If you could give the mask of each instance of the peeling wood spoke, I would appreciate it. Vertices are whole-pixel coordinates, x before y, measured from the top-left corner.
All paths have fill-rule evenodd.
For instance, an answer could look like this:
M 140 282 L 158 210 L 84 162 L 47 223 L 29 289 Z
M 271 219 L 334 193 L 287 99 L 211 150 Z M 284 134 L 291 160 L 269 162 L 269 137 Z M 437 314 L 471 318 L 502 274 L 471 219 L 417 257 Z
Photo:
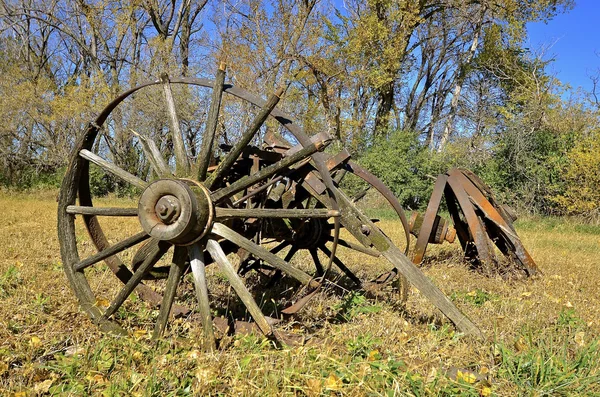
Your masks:
M 313 286 L 317 286 L 316 282 L 312 282 L 312 277 L 306 273 L 294 267 L 273 253 L 251 241 L 247 239 L 238 233 L 221 223 L 215 223 L 211 232 L 228 240 L 266 262 L 268 264 L 282 271 L 291 277 L 303 284 L 310 284 Z
M 86 259 L 81 261 L 74 265 L 74 270 L 78 271 L 82 270 L 116 254 L 125 250 L 151 237 L 144 232 L 141 232 L 124 240 L 123 240 L 116 244 L 109 247 Z
M 279 101 L 282 94 L 283 94 L 284 88 L 279 88 L 275 93 L 271 95 L 261 110 L 243 134 L 241 138 L 218 166 L 216 170 L 210 175 L 206 182 L 206 185 L 209 189 L 213 187 L 215 183 L 223 178 L 229 171 L 234 162 L 238 159 L 242 152 L 252 140 L 269 115 L 273 110 Z
M 118 311 L 118 310 L 135 289 L 142 281 L 144 277 L 165 253 L 171 245 L 165 242 L 160 242 L 160 250 L 157 250 L 153 255 L 149 255 L 131 277 L 125 285 L 119 292 L 103 316 L 104 318 L 108 318 Z
M 211 351 L 216 349 L 216 345 L 213 326 L 212 316 L 210 310 L 210 305 L 205 270 L 204 247 L 199 242 L 190 246 L 190 264 L 194 281 L 195 289 L 199 307 L 204 334 L 204 345 L 206 349 Z
M 318 151 L 323 150 L 332 140 L 327 140 L 325 141 L 319 141 L 306 147 L 290 156 L 262 169 L 258 172 L 252 175 L 249 175 L 211 194 L 211 198 L 215 203 L 238 192 L 251 187 L 257 183 L 274 175 L 286 169 L 292 165 L 310 156 Z
M 256 302 L 237 273 L 220 246 L 215 240 L 208 240 L 207 245 L 207 249 L 222 271 L 252 316 L 259 328 L 265 335 L 269 336 L 273 335 L 273 330 Z
M 147 186 L 146 182 L 139 178 L 122 169 L 114 164 L 105 160 L 99 156 L 83 148 L 79 153 L 80 156 L 89 161 L 95 164 L 100 167 L 106 171 L 139 188 L 143 189 Z
M 155 172 L 158 176 L 163 178 L 172 177 L 172 174 L 168 165 L 166 161 L 163 157 L 159 149 L 156 145 L 154 141 L 148 137 L 135 131 L 132 128 L 131 131 L 139 140 L 141 144 L 143 151 L 150 163 Z
M 216 207 L 215 211 L 217 219 L 236 218 L 322 218 L 339 217 L 339 211 L 327 209 L 274 209 L 254 208 L 246 209 L 224 208 Z
M 333 263 L 341 270 L 345 273 L 347 277 L 353 281 L 358 287 L 362 288 L 362 281 L 343 263 L 337 256 L 333 256 Z M 324 254 L 331 258 L 332 252 L 326 247 L 322 245 L 318 247 Z
M 133 217 L 138 215 L 138 208 L 128 208 L 108 207 L 104 207 L 82 206 L 71 205 L 67 207 L 66 212 L 69 214 L 87 215 L 102 216 Z
M 212 154 L 213 142 L 217 127 L 225 77 L 225 64 L 221 63 L 216 74 L 208 117 L 202 141 L 201 149 L 197 161 L 198 172 L 197 173 L 199 181 L 205 181 Z
M 190 165 L 182 135 L 179 120 L 176 111 L 175 104 L 172 93 L 171 86 L 168 75 L 165 73 L 161 75 L 161 80 L 163 87 L 164 95 L 171 124 L 171 130 L 175 154 L 176 160 L 176 174 L 179 176 L 188 176 L 190 172 Z
M 338 238 L 338 245 L 361 252 L 362 253 L 375 257 L 380 257 L 381 255 L 378 251 L 362 246 L 363 245 L 353 243 L 340 238 L 339 240 Z M 334 238 L 329 236 L 328 241 L 330 242 L 334 242 Z
M 158 317 L 154 329 L 152 338 L 157 339 L 161 337 L 165 329 L 173 304 L 176 295 L 176 291 L 184 271 L 187 254 L 187 250 L 183 247 L 175 246 L 172 263 L 170 267 L 169 273 Z

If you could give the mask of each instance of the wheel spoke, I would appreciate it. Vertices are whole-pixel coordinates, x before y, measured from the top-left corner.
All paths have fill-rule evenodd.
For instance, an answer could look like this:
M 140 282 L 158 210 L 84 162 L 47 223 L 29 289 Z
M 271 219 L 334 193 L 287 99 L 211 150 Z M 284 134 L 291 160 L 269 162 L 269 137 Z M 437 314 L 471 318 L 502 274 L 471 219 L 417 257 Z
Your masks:
M 246 195 L 240 198 L 233 203 L 233 206 L 236 206 L 244 202 L 248 199 L 265 190 L 275 183 L 281 181 L 285 177 L 289 175 L 298 170 L 310 162 L 311 158 L 306 158 L 296 164 L 288 170 L 280 172 L 279 175 L 271 179 L 265 183 L 247 193 Z
M 244 209 L 228 208 L 221 208 L 217 207 L 215 210 L 217 220 L 220 220 L 228 218 L 327 218 L 339 216 L 339 211 L 324 209 L 275 209 L 253 208 Z
M 347 277 L 351 279 L 358 287 L 362 287 L 362 282 L 337 256 L 333 256 L 333 263 L 341 270 L 345 273 Z M 323 245 L 319 246 L 319 248 L 323 253 L 329 257 L 331 257 L 332 253 L 328 248 Z
M 314 248 L 313 248 L 309 250 L 309 251 L 315 265 L 316 269 L 317 275 L 322 276 L 323 276 L 324 272 L 324 269 L 320 260 L 318 256 L 318 251 Z
M 203 182 L 206 178 L 206 174 L 212 157 L 212 151 L 214 138 L 217 126 L 223 90 L 223 86 L 225 77 L 225 64 L 221 63 L 216 74 L 208 117 L 205 131 L 203 136 L 201 150 L 197 160 L 198 174 L 198 180 Z
M 187 176 L 190 172 L 190 165 L 182 135 L 173 97 L 170 83 L 168 75 L 166 73 L 161 75 L 161 82 L 162 82 L 167 109 L 171 123 L 171 130 L 176 160 L 176 174 L 179 176 Z
M 131 131 L 139 140 L 141 144 L 143 150 L 154 170 L 157 175 L 164 178 L 173 176 L 166 161 L 163 157 L 158 148 L 153 140 L 131 129 Z
M 138 215 L 138 208 L 128 208 L 108 207 L 104 207 L 82 206 L 71 205 L 67 207 L 66 212 L 69 214 L 90 215 L 99 216 L 108 216 L 129 217 L 133 217 Z
M 282 276 L 282 272 L 280 269 L 276 269 L 275 273 L 273 275 L 270 279 L 266 286 L 266 288 L 270 288 L 274 286 L 276 282 L 280 280 Z M 284 258 L 284 261 L 289 263 L 297 252 L 298 250 L 299 249 L 294 246 L 292 246 Z
M 269 336 L 273 334 L 272 328 L 267 321 L 264 315 L 258 305 L 229 261 L 218 243 L 214 240 L 208 240 L 207 245 L 208 251 L 219 266 L 221 270 L 229 281 L 231 285 L 247 308 L 253 318 L 257 324 L 259 328 L 265 335 Z
M 219 223 L 215 223 L 211 232 L 230 241 L 261 259 L 273 267 L 282 271 L 297 280 L 303 284 L 312 284 L 312 277 L 306 273 L 294 267 L 273 253 L 249 240 L 223 224 Z
M 131 174 L 112 163 L 107 161 L 99 156 L 93 153 L 86 149 L 82 149 L 79 153 L 80 156 L 93 163 L 100 167 L 106 171 L 139 188 L 143 189 L 147 186 L 146 182 L 136 176 Z
M 356 244 L 345 240 L 340 238 L 339 240 L 338 238 L 338 245 L 369 255 L 375 257 L 380 257 L 381 255 L 378 251 L 367 248 L 359 244 Z M 333 237 L 329 237 L 328 240 L 329 242 L 333 242 Z
M 279 88 L 275 93 L 271 95 L 259 113 L 254 119 L 250 125 L 236 144 L 206 181 L 206 185 L 209 189 L 213 187 L 216 181 L 218 181 L 222 179 L 224 175 L 228 173 L 231 167 L 238 158 L 242 152 L 252 140 L 269 115 L 275 107 L 279 101 L 281 96 L 284 92 L 284 88 Z
M 258 182 L 270 177 L 280 172 L 285 170 L 292 165 L 302 160 L 323 149 L 332 142 L 330 138 L 325 140 L 320 140 L 312 144 L 305 147 L 299 151 L 290 155 L 271 165 L 264 168 L 258 172 L 252 175 L 249 175 L 232 183 L 232 184 L 217 191 L 210 195 L 214 202 L 217 202 L 226 197 L 228 197 L 242 190 L 249 188 Z
M 137 234 L 119 242 L 119 243 L 113 245 L 84 260 L 81 261 L 74 265 L 74 270 L 79 271 L 97 263 L 124 250 L 133 246 L 151 237 L 144 232 L 141 232 Z
M 210 311 L 210 306 L 205 271 L 204 248 L 199 242 L 190 246 L 190 264 L 193 276 L 199 307 L 204 334 L 204 346 L 209 350 L 215 350 L 216 348 L 215 336 L 214 335 L 212 317 Z
M 125 285 L 119 292 L 109 307 L 102 317 L 107 318 L 114 314 L 131 294 L 137 285 L 141 283 L 144 277 L 152 267 L 166 252 L 171 246 L 165 242 L 160 242 L 159 245 L 160 249 L 147 257 L 139 268 L 134 272 L 132 276 Z
M 179 284 L 184 271 L 187 254 L 187 250 L 182 247 L 176 246 L 174 250 L 173 259 L 170 268 L 166 286 L 158 317 L 155 326 L 153 334 L 153 339 L 157 339 L 161 337 L 165 329 L 175 297 L 177 288 Z

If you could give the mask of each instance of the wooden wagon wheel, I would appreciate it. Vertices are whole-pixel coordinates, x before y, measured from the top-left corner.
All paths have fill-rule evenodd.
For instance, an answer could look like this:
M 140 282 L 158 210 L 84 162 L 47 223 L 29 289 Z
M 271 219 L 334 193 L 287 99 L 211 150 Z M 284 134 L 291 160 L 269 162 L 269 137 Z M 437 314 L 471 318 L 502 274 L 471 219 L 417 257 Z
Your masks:
M 107 106 L 94 122 L 90 124 L 77 141 L 60 192 L 58 211 L 58 226 L 64 269 L 80 305 L 102 329 L 114 332 L 125 332 L 115 319 L 115 314 L 134 290 L 143 299 L 161 309 L 155 325 L 155 337 L 163 332 L 172 307 L 177 287 L 188 261 L 192 270 L 206 334 L 214 345 L 204 270 L 206 256 L 216 262 L 246 306 L 262 332 L 269 336 L 273 331 L 226 256 L 228 240 L 260 257 L 266 253 L 258 245 L 220 223 L 225 218 L 268 217 L 331 217 L 337 211 L 335 200 L 330 200 L 329 210 L 278 213 L 254 211 L 250 214 L 243 209 L 231 208 L 225 215 L 223 211 L 234 195 L 310 157 L 317 168 L 325 169 L 319 152 L 330 142 L 329 138 L 313 142 L 283 113 L 275 108 L 283 89 L 279 90 L 265 101 L 231 85 L 224 84 L 224 71 L 220 70 L 215 81 L 195 78 L 170 79 L 166 76 L 131 89 Z M 144 176 L 131 173 L 93 152 L 98 146 L 100 133 L 110 134 L 110 120 L 125 100 L 149 87 L 163 87 L 166 108 L 171 120 L 170 136 L 173 146 L 173 158 L 164 157 L 156 142 L 143 135 L 138 136 L 145 162 L 153 169 Z M 240 154 L 253 139 L 269 115 L 273 117 L 291 133 L 300 144 L 299 150 L 255 174 L 231 179 L 230 170 Z M 197 162 L 193 162 L 182 136 L 172 89 L 176 84 L 213 88 L 212 99 Z M 231 152 L 208 174 L 210 163 L 214 155 L 214 139 L 223 92 L 257 106 L 259 110 Z M 118 208 L 93 206 L 90 184 L 90 163 L 137 189 L 139 200 L 137 207 Z M 124 285 L 107 308 L 103 311 L 90 285 L 90 279 L 95 276 L 91 270 L 104 261 Z M 136 217 L 140 222 L 139 232 L 113 244 L 109 242 L 98 218 L 105 217 Z M 168 279 L 163 296 L 143 283 L 151 270 L 169 251 L 173 252 Z M 80 216 L 98 253 L 80 260 L 75 219 Z M 278 260 L 271 264 L 307 284 L 311 284 L 312 277 Z M 123 252 L 142 243 L 128 268 L 118 256 Z M 187 307 L 173 306 L 175 314 L 188 313 Z M 333 188 L 329 173 L 324 173 L 322 181 Z
M 134 291 L 145 301 L 160 309 L 154 327 L 154 337 L 160 336 L 164 330 L 170 313 L 186 313 L 190 310 L 173 304 L 176 291 L 188 262 L 192 273 L 206 340 L 209 347 L 215 346 L 204 268 L 211 260 L 216 263 L 244 304 L 264 335 L 273 335 L 273 329 L 227 258 L 227 254 L 241 248 L 306 285 L 318 288 L 320 284 L 312 277 L 266 249 L 226 220 L 254 218 L 279 219 L 317 219 L 334 217 L 335 230 L 334 237 L 338 235 L 340 221 L 349 232 L 364 245 L 376 250 L 425 295 L 463 332 L 480 335 L 478 328 L 454 306 L 369 219 L 358 210 L 344 193 L 335 187 L 321 150 L 330 142 L 328 136 L 310 138 L 284 113 L 275 108 L 283 91 L 279 90 L 264 101 L 239 88 L 224 83 L 224 70 L 220 69 L 215 81 L 195 78 L 170 79 L 166 76 L 131 89 L 109 104 L 81 135 L 75 145 L 61 189 L 58 208 L 58 229 L 64 270 L 81 306 L 102 329 L 114 332 L 125 332 L 117 319 L 118 311 Z M 109 136 L 115 132 L 117 119 L 124 123 L 126 112 L 119 111 L 119 106 L 144 90 L 155 87 L 162 91 L 170 123 L 171 156 L 146 134 L 137 134 L 144 162 L 152 171 L 135 174 L 103 158 L 99 135 Z M 310 186 L 305 187 L 320 204 L 317 208 L 292 209 L 244 208 L 234 203 L 254 186 L 278 176 L 310 160 L 323 189 L 319 191 Z M 296 149 L 254 173 L 235 172 L 237 162 L 269 116 L 278 121 L 298 142 Z M 172 87 L 178 85 L 212 88 L 211 103 L 203 133 L 201 148 L 194 161 L 182 136 Z M 223 92 L 257 107 L 258 111 L 235 144 L 216 166 L 210 167 L 215 155 L 215 137 Z M 90 183 L 90 164 L 131 186 L 138 201 L 137 207 L 97 207 L 93 205 Z M 123 284 L 112 301 L 104 311 L 90 285 L 101 262 L 105 263 Z M 115 243 L 109 243 L 98 217 L 131 217 L 139 221 L 138 232 Z M 162 295 L 143 282 L 152 269 L 172 250 L 168 279 Z M 81 219 L 98 253 L 81 260 L 75 221 L 76 216 Z M 119 258 L 128 249 L 136 251 L 129 267 Z M 331 252 L 330 262 L 335 259 L 335 252 Z
M 286 262 L 290 262 L 299 252 L 307 251 L 313 263 L 315 278 L 323 275 L 324 267 L 318 253 L 330 256 L 334 241 L 333 225 L 325 219 L 299 220 L 293 226 L 295 233 L 282 240 L 270 251 L 283 257 Z M 360 180 L 365 187 L 351 198 L 356 206 L 370 189 L 377 191 L 403 226 L 406 255 L 410 240 L 407 219 L 400 203 L 391 191 L 379 179 L 357 164 L 350 160 L 350 155 L 345 149 L 335 155 L 327 155 L 326 165 L 331 170 L 333 179 L 337 189 L 344 190 L 342 180 L 351 175 L 355 180 Z M 332 262 L 351 282 L 348 288 L 364 292 L 368 295 L 380 297 L 393 305 L 402 306 L 408 298 L 409 286 L 408 279 L 395 268 L 369 280 L 363 280 L 352 267 L 348 265 L 337 255 Z M 280 184 L 269 197 L 272 202 L 274 195 L 279 205 L 285 207 L 306 208 L 313 205 L 317 209 L 323 205 L 306 192 L 301 192 L 303 185 L 311 182 L 291 177 L 287 185 Z M 338 239 L 338 244 L 347 255 L 353 255 L 353 262 L 364 263 L 366 259 L 371 267 L 383 264 L 379 260 L 369 260 L 368 257 L 383 259 L 384 267 L 390 265 L 380 252 L 369 247 L 349 235 Z M 266 147 L 282 152 L 290 148 L 291 144 L 280 137 L 268 133 L 265 139 Z M 247 257 L 241 270 L 242 274 L 263 264 L 255 258 Z M 276 270 L 266 286 L 272 286 L 283 274 Z M 378 224 L 379 230 L 385 233 Z M 367 269 L 372 273 L 373 269 Z

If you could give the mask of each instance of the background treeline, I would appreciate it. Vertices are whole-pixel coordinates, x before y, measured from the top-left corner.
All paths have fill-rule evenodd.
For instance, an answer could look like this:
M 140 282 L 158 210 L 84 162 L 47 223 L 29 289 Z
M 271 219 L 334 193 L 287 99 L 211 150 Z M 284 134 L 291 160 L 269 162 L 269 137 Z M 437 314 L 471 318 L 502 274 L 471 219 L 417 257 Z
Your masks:
M 528 21 L 546 21 L 574 6 L 572 0 L 235 0 L 1 0 L 0 13 L 0 184 L 19 188 L 58 184 L 74 140 L 88 122 L 113 98 L 130 87 L 167 71 L 171 76 L 187 75 L 213 77 L 218 60 L 228 63 L 228 80 L 265 97 L 286 80 L 292 82 L 281 105 L 298 119 L 310 134 L 326 129 L 340 138 L 338 149 L 343 146 L 388 184 L 409 208 L 425 206 L 433 182 L 428 178 L 455 166 L 469 167 L 482 176 L 505 200 L 523 210 L 548 214 L 577 214 L 592 218 L 600 217 L 600 106 L 596 92 L 574 92 L 548 73 L 548 58 L 542 49 L 526 48 Z M 147 95 L 113 116 L 103 136 L 108 157 L 133 172 L 145 165 L 137 162 L 139 146 L 129 127 L 151 131 L 167 155 L 172 149 L 167 129 L 161 125 L 166 116 L 160 100 Z M 191 156 L 196 154 L 206 113 L 205 97 L 189 92 L 189 102 L 202 105 L 182 109 L 180 116 Z M 251 117 L 239 107 L 223 112 L 219 132 L 221 141 L 231 142 Z M 106 192 L 119 188 L 110 181 L 100 182 Z

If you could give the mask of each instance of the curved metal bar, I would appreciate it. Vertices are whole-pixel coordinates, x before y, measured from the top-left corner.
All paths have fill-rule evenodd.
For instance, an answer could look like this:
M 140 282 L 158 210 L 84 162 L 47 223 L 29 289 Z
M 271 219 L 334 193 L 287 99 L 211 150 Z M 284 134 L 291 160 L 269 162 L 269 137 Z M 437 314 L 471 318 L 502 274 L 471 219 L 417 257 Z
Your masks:
M 405 232 L 406 243 L 405 254 L 408 254 L 410 243 L 410 233 L 407 219 L 402 206 L 392 191 L 380 180 L 374 175 L 359 165 L 352 161 L 349 161 L 346 167 L 349 167 L 348 171 L 350 171 L 374 187 L 392 206 L 400 218 Z
M 434 188 L 425 213 L 422 224 L 416 244 L 413 259 L 413 263 L 418 264 L 422 262 L 429 240 L 435 221 L 435 220 L 448 178 L 446 175 L 439 175 L 434 186 Z

